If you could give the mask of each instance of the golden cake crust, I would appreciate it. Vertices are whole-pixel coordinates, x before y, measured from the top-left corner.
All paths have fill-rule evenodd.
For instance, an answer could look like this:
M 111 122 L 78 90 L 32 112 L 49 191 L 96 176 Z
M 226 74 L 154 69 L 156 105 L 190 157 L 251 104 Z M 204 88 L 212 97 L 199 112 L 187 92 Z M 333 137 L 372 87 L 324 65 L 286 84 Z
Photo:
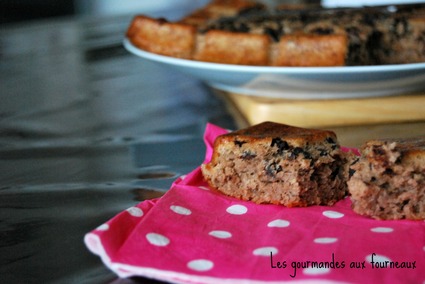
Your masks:
M 221 143 L 222 140 L 227 140 L 231 141 L 241 139 L 245 141 L 253 142 L 261 140 L 270 140 L 277 137 L 289 142 L 294 145 L 301 146 L 307 143 L 312 143 L 321 142 L 327 138 L 336 139 L 336 134 L 332 131 L 297 127 L 273 122 L 268 121 L 243 129 L 219 136 L 216 143 Z
M 162 19 L 154 19 L 143 15 L 139 15 L 134 18 L 127 32 L 127 36 L 135 45 L 144 50 L 157 54 L 180 58 L 191 59 L 195 45 L 196 37 L 196 28 L 192 25 L 180 23 L 172 23 Z
M 233 64 L 246 65 L 268 65 L 268 52 L 270 40 L 266 35 L 253 34 L 237 33 L 215 30 L 211 30 L 204 35 L 198 37 L 198 44 L 193 57 L 196 60 L 209 62 Z
M 347 52 L 347 37 L 343 34 L 322 35 L 304 34 L 295 34 L 281 37 L 279 42 L 274 45 L 271 55 L 270 65 L 277 66 L 341 66 L 345 65 L 345 60 Z
M 228 17 L 236 15 L 240 10 L 248 9 L 254 7 L 264 7 L 264 5 L 257 3 L 253 1 L 245 0 L 214 0 L 209 2 L 206 6 L 196 10 L 185 17 L 181 20 L 179 22 L 196 26 L 200 26 L 211 20 L 217 19 L 221 17 Z

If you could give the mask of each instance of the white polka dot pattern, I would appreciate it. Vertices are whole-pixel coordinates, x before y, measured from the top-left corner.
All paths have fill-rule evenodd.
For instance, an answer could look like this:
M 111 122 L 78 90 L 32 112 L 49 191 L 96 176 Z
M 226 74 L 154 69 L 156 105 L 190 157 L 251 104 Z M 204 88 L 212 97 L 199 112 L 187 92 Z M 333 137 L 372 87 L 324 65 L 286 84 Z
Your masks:
M 370 254 L 366 256 L 365 260 L 369 263 L 375 262 L 373 263 L 380 262 L 386 262 L 386 261 L 390 262 L 392 260 L 387 257 L 383 255 L 375 254 Z
M 309 267 L 304 269 L 303 268 L 303 273 L 307 275 L 321 275 L 325 274 L 330 273 L 331 269 L 326 267 L 321 268 L 313 267 Z
M 146 236 L 146 238 L 150 244 L 155 245 L 153 246 L 158 246 L 162 247 L 163 246 L 167 246 L 170 242 L 170 240 L 166 237 L 160 234 L 154 233 L 148 233 Z
M 424 283 L 424 274 L 421 268 L 425 267 L 425 222 L 404 220 L 398 221 L 379 221 L 356 214 L 351 208 L 351 200 L 347 198 L 331 206 L 313 206 L 302 208 L 289 208 L 277 205 L 261 205 L 228 197 L 209 189 L 199 168 L 185 176 L 181 176 L 161 198 L 144 201 L 122 212 L 92 231 L 85 241 L 92 251 L 99 254 L 108 267 L 121 276 L 146 276 L 167 282 L 196 283 L 253 283 L 274 283 L 295 281 L 301 283 L 334 282 L 369 283 L 371 278 L 375 283 L 383 283 L 389 279 L 404 280 L 410 283 Z M 373 268 L 372 261 L 378 265 L 386 265 L 390 263 L 415 262 L 416 269 Z M 337 268 L 333 264 L 344 261 L 345 268 Z M 296 278 L 290 277 L 296 273 Z
M 279 219 L 275 219 L 277 220 L 274 220 L 270 222 L 269 222 L 267 226 L 270 227 L 276 227 L 281 228 L 288 227 L 290 224 L 290 222 L 286 220 Z
M 143 216 L 143 212 L 140 208 L 136 207 L 131 207 L 127 209 L 127 211 L 131 216 L 136 217 L 141 217 Z
M 377 221 L 375 226 L 362 226 L 351 230 L 351 221 L 341 227 L 343 234 L 339 231 L 340 222 L 348 218 L 356 220 L 364 218 L 353 213 L 340 207 L 330 210 L 322 210 L 318 207 L 303 208 L 313 215 L 297 216 L 293 211 L 300 212 L 299 208 L 294 209 L 277 206 L 263 206 L 264 213 L 258 211 L 257 205 L 248 203 L 233 204 L 212 202 L 207 206 L 201 202 L 185 201 L 180 198 L 170 198 L 170 203 L 163 203 L 149 225 L 145 224 L 140 229 L 146 230 L 144 236 L 153 251 L 145 247 L 137 256 L 145 255 L 145 250 L 149 251 L 149 255 L 161 252 L 157 257 L 162 263 L 170 255 L 174 256 L 179 254 L 177 247 L 182 246 L 181 257 L 178 261 L 185 260 L 187 271 L 182 272 L 186 274 L 191 272 L 206 275 L 232 266 L 234 260 L 240 261 L 235 269 L 249 270 L 253 267 L 244 267 L 244 263 L 255 263 L 269 268 L 255 277 L 260 279 L 264 275 L 275 273 L 276 281 L 281 280 L 284 274 L 286 280 L 293 280 L 290 275 L 296 273 L 295 280 L 312 279 L 334 279 L 335 275 L 342 275 L 349 272 L 356 274 L 355 268 L 350 268 L 350 261 L 357 261 L 358 276 L 368 272 L 361 271 L 362 259 L 367 267 L 372 268 L 372 264 L 392 262 L 399 260 L 381 250 L 346 250 L 347 247 L 370 236 L 369 241 L 386 242 L 389 236 L 397 234 L 396 223 L 385 223 Z M 125 215 L 134 220 L 143 219 L 147 212 L 141 207 L 130 207 Z M 345 261 L 346 268 L 340 269 L 328 267 L 333 258 L 337 261 Z M 105 223 L 94 230 L 97 232 L 111 231 L 110 225 Z M 311 261 L 320 261 L 328 264 L 328 266 L 313 266 Z M 198 190 L 196 194 L 217 194 L 206 190 Z M 86 242 L 96 249 L 95 237 Z M 149 227 L 161 227 L 161 232 L 149 231 Z M 146 260 L 147 266 L 152 259 L 148 255 Z M 360 277 L 353 279 L 359 282 L 366 279 Z M 421 252 L 425 253 L 425 244 L 420 247 Z M 140 246 L 140 241 L 135 242 L 136 249 Z M 280 268 L 277 273 L 271 266 Z M 169 230 L 162 223 L 174 229 Z M 237 278 L 244 279 L 243 273 Z M 165 266 L 165 271 L 170 268 Z M 127 266 L 122 272 L 127 271 Z
M 326 210 L 328 211 L 324 211 L 323 214 L 325 216 L 332 219 L 336 219 L 344 217 L 344 214 L 342 213 L 330 210 Z
M 189 262 L 188 262 L 187 266 L 191 269 L 197 271 L 206 271 L 210 270 L 214 267 L 214 263 L 212 261 L 204 259 L 196 259 L 198 260 L 193 260 Z
M 339 240 L 336 238 L 327 237 L 324 237 L 320 238 L 316 238 L 314 239 L 314 243 L 323 244 L 329 244 L 337 242 Z
M 231 236 L 233 235 L 229 232 L 228 231 L 214 230 L 209 233 L 209 235 L 220 239 L 225 239 L 233 237 Z
M 277 248 L 273 247 L 262 247 L 258 248 L 253 251 L 253 255 L 260 256 L 270 256 L 272 254 L 274 255 L 278 253 L 279 250 Z
M 181 215 L 190 215 L 192 213 L 191 210 L 181 206 L 173 205 L 169 207 L 171 208 L 170 209 L 174 212 Z
M 233 205 L 229 207 L 228 207 L 226 211 L 231 214 L 236 215 L 242 215 L 246 213 L 247 213 L 248 210 L 246 206 L 240 205 Z
M 394 231 L 392 228 L 384 227 L 376 227 L 371 229 L 372 232 L 381 233 L 390 233 Z
M 109 225 L 107 224 L 104 224 L 100 225 L 100 226 L 95 229 L 101 231 L 105 231 L 109 230 Z

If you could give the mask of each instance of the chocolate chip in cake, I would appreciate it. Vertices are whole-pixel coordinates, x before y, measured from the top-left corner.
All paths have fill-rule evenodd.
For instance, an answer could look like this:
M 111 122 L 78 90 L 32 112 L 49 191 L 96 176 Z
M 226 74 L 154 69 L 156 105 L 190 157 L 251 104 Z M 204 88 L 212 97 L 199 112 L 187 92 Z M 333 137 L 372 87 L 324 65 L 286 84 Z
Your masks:
M 235 139 L 234 144 L 240 147 L 242 147 L 242 145 L 246 143 L 246 141 L 242 141 L 236 140 Z
M 393 176 L 394 175 L 394 171 L 392 169 L 388 168 L 386 170 L 385 168 L 384 174 L 386 175 Z
M 245 160 L 249 160 L 255 158 L 257 155 L 251 151 L 250 150 L 247 150 L 243 151 L 243 152 L 240 158 Z
M 264 33 L 270 36 L 274 42 L 279 42 L 281 34 L 281 31 L 277 29 L 274 29 L 269 27 L 265 27 L 264 29 Z
M 334 32 L 334 30 L 332 28 L 328 27 L 318 27 L 310 31 L 313 32 L 311 33 L 322 35 L 326 35 L 333 34 Z
M 328 143 L 332 144 L 336 144 L 336 141 L 331 137 L 327 137 L 326 140 Z
M 311 153 L 310 153 L 306 151 L 301 152 L 303 153 L 305 159 L 312 159 L 312 157 Z
M 273 138 L 270 146 L 272 147 L 276 146 L 278 149 L 277 153 L 280 154 L 284 153 L 282 152 L 289 149 L 290 148 L 289 144 L 285 141 L 279 138 Z
M 267 175 L 272 177 L 276 175 L 278 173 L 282 171 L 282 168 L 277 161 L 273 161 L 273 162 L 267 165 L 266 164 L 265 170 Z

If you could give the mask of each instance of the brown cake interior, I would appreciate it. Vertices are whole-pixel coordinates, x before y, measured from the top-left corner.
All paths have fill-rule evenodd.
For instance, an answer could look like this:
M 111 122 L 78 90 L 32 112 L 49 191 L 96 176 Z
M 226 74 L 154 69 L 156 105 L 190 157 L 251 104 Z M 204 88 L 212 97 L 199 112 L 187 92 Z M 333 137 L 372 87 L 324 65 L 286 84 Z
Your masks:
M 347 154 L 341 151 L 333 132 L 290 127 L 267 122 L 247 129 L 218 137 L 215 142 L 213 158 L 210 163 L 202 165 L 203 174 L 211 186 L 227 195 L 241 199 L 261 203 L 282 204 L 289 207 L 298 206 L 321 205 L 330 205 L 346 196 L 347 190 L 346 183 L 348 172 Z
M 348 183 L 354 210 L 360 214 L 369 216 L 379 219 L 425 219 L 425 138 L 420 138 L 401 140 L 376 140 L 367 142 L 362 148 L 362 158 L 350 168 L 355 171 L 352 177 Z

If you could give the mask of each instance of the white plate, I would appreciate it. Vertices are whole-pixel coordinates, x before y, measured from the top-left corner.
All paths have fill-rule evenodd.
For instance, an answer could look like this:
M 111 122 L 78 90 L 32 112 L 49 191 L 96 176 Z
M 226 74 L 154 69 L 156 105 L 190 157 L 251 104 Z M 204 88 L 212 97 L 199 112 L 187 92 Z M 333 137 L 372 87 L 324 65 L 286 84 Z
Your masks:
M 250 66 L 211 63 L 182 59 L 159 55 L 144 51 L 133 45 L 129 40 L 125 38 L 124 45 L 127 50 L 136 55 L 171 67 L 191 75 L 205 82 L 209 85 L 220 90 L 247 95 L 266 97 L 293 99 L 331 99 L 373 97 L 405 94 L 413 92 L 425 90 L 425 63 L 391 65 L 369 66 L 325 67 L 284 67 Z

